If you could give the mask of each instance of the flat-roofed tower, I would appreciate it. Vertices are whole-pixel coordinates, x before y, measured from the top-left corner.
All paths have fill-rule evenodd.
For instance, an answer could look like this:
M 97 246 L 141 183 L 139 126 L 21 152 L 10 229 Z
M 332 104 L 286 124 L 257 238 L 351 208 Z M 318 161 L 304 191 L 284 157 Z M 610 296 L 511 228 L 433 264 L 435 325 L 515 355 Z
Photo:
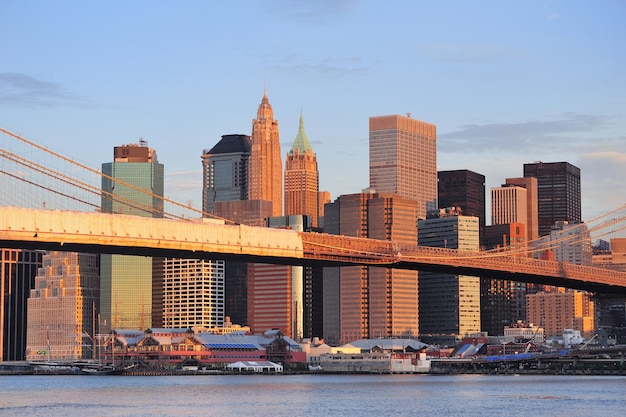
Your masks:
M 370 188 L 379 193 L 395 194 L 407 199 L 418 201 L 418 216 L 426 219 L 426 211 L 438 209 L 437 200 L 436 134 L 436 125 L 420 121 L 407 116 L 395 115 L 388 116 L 369 117 L 369 160 Z
M 272 216 L 282 216 L 283 180 L 282 161 L 279 136 L 278 121 L 274 119 L 273 111 L 265 90 L 262 100 L 258 108 L 257 118 L 252 121 L 251 150 L 249 164 L 249 187 L 248 200 L 262 200 L 271 201 L 273 205 Z

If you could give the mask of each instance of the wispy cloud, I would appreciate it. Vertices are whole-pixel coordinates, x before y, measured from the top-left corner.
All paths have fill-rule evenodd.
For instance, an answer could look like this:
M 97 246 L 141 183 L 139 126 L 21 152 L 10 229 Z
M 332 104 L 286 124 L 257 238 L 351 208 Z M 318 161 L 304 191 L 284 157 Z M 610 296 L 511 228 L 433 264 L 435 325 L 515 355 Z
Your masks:
M 300 21 L 312 23 L 319 23 L 330 18 L 340 18 L 350 14 L 364 1 L 362 0 L 317 0 L 313 2 L 296 2 L 289 0 L 275 0 L 269 3 L 270 7 L 270 14 L 273 16 L 279 15 L 289 19 L 296 19 Z
M 548 15 L 546 19 L 547 22 L 550 22 L 559 18 L 558 14 L 553 13 L 549 15 Z
M 5 105 L 27 107 L 55 107 L 62 106 L 85 107 L 94 107 L 94 104 L 83 98 L 73 93 L 60 84 L 54 82 L 42 80 L 36 78 L 25 74 L 7 72 L 5 73 L 0 73 L 0 106 Z
M 543 149 L 554 149 L 564 145 L 573 146 L 580 142 L 589 141 L 580 134 L 592 132 L 608 124 L 609 119 L 605 116 L 573 113 L 566 113 L 554 120 L 533 120 L 520 122 L 464 125 L 455 131 L 438 135 L 438 148 L 445 152 L 466 152 L 471 148 L 474 152 L 495 151 L 534 151 L 539 146 Z
M 294 72 L 300 74 L 305 74 L 312 77 L 323 76 L 327 78 L 339 78 L 347 75 L 364 74 L 368 71 L 371 66 L 366 64 L 361 58 L 357 57 L 336 58 L 328 57 L 317 60 L 307 58 L 293 54 L 282 57 L 274 64 L 269 66 L 270 68 L 282 71 Z

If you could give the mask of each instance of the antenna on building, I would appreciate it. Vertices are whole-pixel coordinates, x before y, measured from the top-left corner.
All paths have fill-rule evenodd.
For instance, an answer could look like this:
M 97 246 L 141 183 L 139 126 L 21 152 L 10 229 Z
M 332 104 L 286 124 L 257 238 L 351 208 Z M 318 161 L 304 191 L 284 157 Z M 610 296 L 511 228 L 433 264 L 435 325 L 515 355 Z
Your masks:
M 139 145 L 143 147 L 146 147 L 147 145 L 147 141 L 145 139 L 141 138 L 139 140 Z
M 406 116 L 410 118 L 412 113 L 411 112 L 407 112 L 406 115 Z

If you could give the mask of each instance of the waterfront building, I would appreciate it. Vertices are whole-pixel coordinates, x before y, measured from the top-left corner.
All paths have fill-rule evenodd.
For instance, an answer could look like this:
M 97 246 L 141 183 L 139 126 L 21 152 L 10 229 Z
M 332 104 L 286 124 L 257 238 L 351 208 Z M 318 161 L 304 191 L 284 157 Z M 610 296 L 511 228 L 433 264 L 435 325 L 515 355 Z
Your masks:
M 594 303 L 591 293 L 580 291 L 557 289 L 556 291 L 535 293 L 537 294 L 527 294 L 527 321 L 535 324 L 544 329 L 546 338 L 560 337 L 566 329 L 578 330 L 585 338 L 589 338 L 593 335 L 595 326 L 594 317 Z
M 438 191 L 438 208 L 456 207 L 460 208 L 462 214 L 466 216 L 474 216 L 479 218 L 479 230 L 481 246 L 484 237 L 486 222 L 486 205 L 485 176 L 481 174 L 468 170 L 460 170 L 440 171 L 437 173 L 438 179 L 437 187 Z
M 428 210 L 434 210 L 438 209 L 437 198 L 436 137 L 436 125 L 420 121 L 407 116 L 395 115 L 388 116 L 369 117 L 369 166 L 370 188 L 379 193 L 399 195 L 403 198 L 416 201 L 418 205 L 418 217 L 425 218 Z
M 25 359 L 27 331 L 28 309 L 27 300 L 34 285 L 38 269 L 42 264 L 42 257 L 45 252 L 41 251 L 1 248 L 0 253 L 0 361 L 20 361 Z
M 213 214 L 216 201 L 248 200 L 248 165 L 251 148 L 251 141 L 250 136 L 240 134 L 222 135 L 220 142 L 208 150 L 204 150 L 202 155 L 203 175 L 203 212 Z
M 164 306 L 163 315 L 164 328 L 192 327 L 197 326 L 208 327 L 221 326 L 224 322 L 224 298 L 225 276 L 225 262 L 220 260 L 165 258 L 164 262 L 163 281 Z
M 480 318 L 480 278 L 470 276 L 446 274 L 421 271 L 419 275 L 419 320 L 420 340 L 426 343 L 452 346 L 456 344 L 463 336 L 480 332 L 481 327 Z M 422 220 L 418 221 L 418 245 L 423 246 L 457 249 L 467 251 L 479 251 L 479 222 L 478 217 L 458 215 L 449 212 L 441 217 Z
M 526 189 L 526 200 L 527 204 L 526 213 L 527 217 L 525 222 L 526 228 L 526 237 L 527 241 L 533 241 L 539 237 L 538 226 L 538 191 L 537 178 L 533 177 L 522 177 L 518 178 L 506 178 L 505 183 L 507 185 L 512 185 Z
M 582 222 L 581 207 L 581 193 L 580 172 L 579 168 L 567 162 L 536 162 L 523 165 L 524 177 L 532 177 L 537 178 L 538 233 L 540 237 L 549 235 L 554 224 L 559 221 L 565 221 L 571 223 L 578 223 Z
M 28 307 L 26 359 L 31 361 L 97 359 L 97 310 L 99 303 L 99 255 L 94 254 L 51 251 L 43 256 L 42 265 L 35 279 L 35 286 L 30 292 Z
M 524 322 L 521 320 L 504 327 L 504 340 L 507 342 L 522 343 L 526 342 L 527 343 L 531 342 L 535 344 L 542 344 L 545 340 L 544 329 L 531 323 Z
M 298 132 L 291 148 L 287 154 L 284 176 L 284 190 L 285 216 L 298 215 L 305 215 L 310 217 L 312 227 L 318 227 L 319 209 L 318 199 L 319 197 L 319 177 L 317 160 L 304 129 L 304 120 L 301 113 Z
M 162 323 L 163 306 L 162 279 L 163 259 L 159 258 L 142 257 L 110 254 L 102 254 L 101 259 L 101 319 L 111 327 L 119 327 L 143 329 L 151 326 L 152 322 Z M 114 161 L 102 164 L 102 211 L 106 213 L 125 214 L 157 218 L 163 216 L 164 166 L 158 162 L 156 152 L 147 146 L 146 142 L 142 140 L 138 144 L 122 145 L 114 148 Z
M 248 196 L 249 200 L 264 200 L 272 202 L 272 216 L 283 216 L 283 172 L 278 123 L 274 118 L 273 110 L 269 102 L 266 91 L 265 91 L 257 112 L 257 118 L 252 121 L 251 147 L 248 171 L 248 183 L 249 189 Z
M 331 344 L 340 344 L 352 340 L 370 337 L 418 337 L 417 283 L 417 271 L 400 270 L 359 266 L 345 267 L 324 268 L 323 289 L 324 297 L 324 339 Z M 394 241 L 399 244 L 415 244 L 417 237 L 418 202 L 394 195 L 364 192 L 359 194 L 343 195 L 325 207 L 325 229 L 326 233 Z

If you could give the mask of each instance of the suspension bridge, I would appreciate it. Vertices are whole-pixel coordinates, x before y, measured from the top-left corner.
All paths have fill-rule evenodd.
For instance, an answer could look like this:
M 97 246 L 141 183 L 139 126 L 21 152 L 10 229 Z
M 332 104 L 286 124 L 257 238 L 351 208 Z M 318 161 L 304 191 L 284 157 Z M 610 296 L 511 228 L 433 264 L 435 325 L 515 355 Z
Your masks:
M 553 249 L 558 245 L 580 243 L 581 239 L 599 238 L 613 235 L 626 228 L 626 205 L 578 226 L 586 228 L 584 233 L 570 234 L 558 240 L 553 240 L 539 247 L 528 244 L 495 251 L 462 251 L 413 245 L 399 245 L 394 242 L 352 237 L 241 225 L 225 219 L 217 219 L 190 206 L 162 197 L 162 208 L 156 214 L 153 207 L 142 207 L 132 202 L 134 210 L 150 212 L 153 217 L 142 217 L 98 212 L 102 198 L 120 200 L 118 196 L 104 194 L 101 185 L 102 173 L 25 139 L 15 134 L 0 128 L 0 184 L 2 191 L 0 198 L 0 247 L 55 250 L 97 253 L 111 253 L 184 258 L 225 259 L 278 264 L 333 266 L 361 265 L 459 274 L 544 284 L 611 294 L 626 294 L 626 272 L 532 258 L 532 252 Z M 134 187 L 116 179 L 107 177 L 125 186 Z

